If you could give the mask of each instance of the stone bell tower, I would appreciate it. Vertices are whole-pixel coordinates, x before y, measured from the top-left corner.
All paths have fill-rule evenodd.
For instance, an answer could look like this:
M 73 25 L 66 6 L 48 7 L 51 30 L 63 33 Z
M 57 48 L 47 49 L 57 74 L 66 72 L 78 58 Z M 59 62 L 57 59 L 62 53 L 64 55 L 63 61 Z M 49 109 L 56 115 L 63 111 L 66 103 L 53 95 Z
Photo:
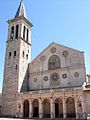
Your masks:
M 14 97 L 11 97 L 19 92 L 23 91 L 27 91 L 28 90 L 28 65 L 31 59 L 31 31 L 32 25 L 28 20 L 26 16 L 25 7 L 23 1 L 24 0 L 21 0 L 19 7 L 14 18 L 15 19 L 8 20 L 8 37 L 6 43 L 6 53 L 5 58 L 4 75 L 3 85 L 2 94 L 2 112 L 6 115 L 12 114 L 12 111 L 10 107 L 10 106 L 14 107 L 11 105 L 13 98 Z M 25 82 L 26 80 L 27 82 Z

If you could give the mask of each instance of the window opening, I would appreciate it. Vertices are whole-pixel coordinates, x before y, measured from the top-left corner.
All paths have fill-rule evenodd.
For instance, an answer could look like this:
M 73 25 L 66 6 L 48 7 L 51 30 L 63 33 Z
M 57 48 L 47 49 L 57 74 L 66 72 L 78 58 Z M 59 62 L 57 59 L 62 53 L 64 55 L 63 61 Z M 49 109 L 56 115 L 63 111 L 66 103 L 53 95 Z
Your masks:
M 9 52 L 9 59 L 11 56 L 11 52 Z
M 11 29 L 10 39 L 13 39 L 14 35 L 14 26 L 12 26 Z
M 27 60 L 28 58 L 28 53 L 26 56 Z
M 23 38 L 25 41 L 25 35 L 26 27 L 24 25 L 23 34 Z
M 16 55 L 16 51 L 14 51 L 14 58 Z
M 24 50 L 23 52 L 23 59 L 24 57 Z
M 29 30 L 27 28 L 27 39 L 26 39 L 28 43 L 29 39 L 28 41 L 29 37 Z
M 18 38 L 19 26 L 20 25 L 16 25 L 16 38 L 15 36 L 16 40 Z

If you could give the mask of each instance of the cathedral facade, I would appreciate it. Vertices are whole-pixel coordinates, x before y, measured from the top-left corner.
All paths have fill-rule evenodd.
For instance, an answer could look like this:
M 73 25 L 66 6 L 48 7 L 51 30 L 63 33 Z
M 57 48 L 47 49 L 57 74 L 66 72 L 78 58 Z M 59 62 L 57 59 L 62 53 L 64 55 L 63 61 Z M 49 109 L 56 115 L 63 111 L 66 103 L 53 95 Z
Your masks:
M 22 0 L 17 11 L 14 19 L 8 20 L 8 37 L 6 43 L 6 54 L 5 56 L 4 75 L 2 93 L 0 96 L 0 112 L 2 116 L 6 116 L 22 118 L 57 118 L 61 118 L 68 119 L 66 118 L 86 119 L 88 114 L 90 114 L 90 105 L 89 101 L 90 97 L 90 75 L 86 75 L 85 65 L 84 58 L 84 52 L 73 49 L 53 42 L 44 50 L 32 61 L 31 60 L 31 30 L 33 26 L 32 24 L 27 18 L 23 1 Z

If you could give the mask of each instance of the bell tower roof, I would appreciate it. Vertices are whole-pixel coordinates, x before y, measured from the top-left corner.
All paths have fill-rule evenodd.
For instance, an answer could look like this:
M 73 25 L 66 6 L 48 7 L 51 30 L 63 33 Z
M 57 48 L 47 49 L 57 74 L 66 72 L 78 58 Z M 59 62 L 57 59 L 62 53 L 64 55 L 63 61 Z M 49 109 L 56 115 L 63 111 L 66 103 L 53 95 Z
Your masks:
M 25 16 L 23 17 L 28 18 L 26 16 L 26 12 L 24 2 L 25 1 L 21 0 L 20 4 L 16 13 L 15 18 L 19 17 L 20 16 Z

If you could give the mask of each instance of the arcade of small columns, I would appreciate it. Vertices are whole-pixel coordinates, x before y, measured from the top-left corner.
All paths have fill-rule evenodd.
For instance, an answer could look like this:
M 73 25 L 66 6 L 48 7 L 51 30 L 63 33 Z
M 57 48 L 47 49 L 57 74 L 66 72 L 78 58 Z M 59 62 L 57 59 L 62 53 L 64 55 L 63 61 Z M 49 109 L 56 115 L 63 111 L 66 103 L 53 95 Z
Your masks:
M 19 99 L 17 103 L 18 110 L 17 113 L 17 117 L 26 117 L 30 118 L 37 117 L 41 118 L 48 117 L 53 118 L 58 117 L 65 118 L 63 119 L 73 117 L 78 119 L 79 118 L 85 118 L 86 116 L 86 110 L 85 105 L 86 107 L 85 101 L 85 97 L 83 93 L 84 92 L 74 91 L 70 92 L 70 91 L 68 92 L 57 92 L 41 93 L 43 92 L 39 93 L 40 92 L 36 93 L 30 93 L 19 95 Z

